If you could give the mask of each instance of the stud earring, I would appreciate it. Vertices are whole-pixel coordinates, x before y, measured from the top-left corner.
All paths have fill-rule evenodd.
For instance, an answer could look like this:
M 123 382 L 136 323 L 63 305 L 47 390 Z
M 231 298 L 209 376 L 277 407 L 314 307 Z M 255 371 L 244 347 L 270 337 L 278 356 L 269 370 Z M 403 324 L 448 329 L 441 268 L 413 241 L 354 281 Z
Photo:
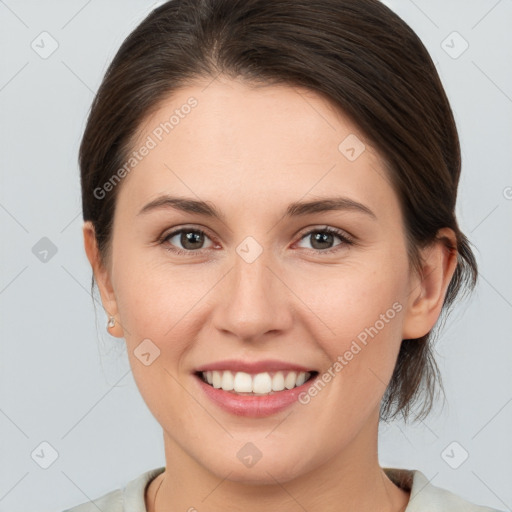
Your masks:
M 107 326 L 107 330 L 114 327 L 115 325 L 115 320 L 114 316 L 110 316 L 108 322 Z

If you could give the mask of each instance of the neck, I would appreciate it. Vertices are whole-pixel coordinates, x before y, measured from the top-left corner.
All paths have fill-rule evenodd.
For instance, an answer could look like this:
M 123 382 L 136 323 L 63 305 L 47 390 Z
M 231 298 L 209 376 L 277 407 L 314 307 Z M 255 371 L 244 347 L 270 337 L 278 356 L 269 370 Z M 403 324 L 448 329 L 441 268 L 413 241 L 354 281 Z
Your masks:
M 386 512 L 401 512 L 406 508 L 410 493 L 399 488 L 388 478 L 378 463 L 377 444 L 377 424 L 363 430 L 342 452 L 328 458 L 321 464 L 315 466 L 314 461 L 310 471 L 291 478 L 282 474 L 277 478 L 271 474 L 272 469 L 266 472 L 265 484 L 229 479 L 230 471 L 225 475 L 216 475 L 187 453 L 164 431 L 164 438 L 166 457 L 166 470 L 150 483 L 146 491 L 146 507 L 148 512 L 160 512 L 164 510 L 198 510 L 207 509 L 212 512 L 221 512 L 233 507 L 248 512 L 258 512 L 263 509 L 275 509 L 281 512 L 295 512 L 299 510 L 321 510 L 325 512 L 373 511 Z

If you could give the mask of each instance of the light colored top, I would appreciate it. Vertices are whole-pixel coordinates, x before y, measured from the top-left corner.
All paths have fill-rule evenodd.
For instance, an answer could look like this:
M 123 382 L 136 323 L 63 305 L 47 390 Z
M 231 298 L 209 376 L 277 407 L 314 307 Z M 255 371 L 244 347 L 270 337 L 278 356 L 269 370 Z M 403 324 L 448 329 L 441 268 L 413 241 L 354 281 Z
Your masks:
M 445 489 L 432 485 L 424 474 L 418 470 L 414 470 L 382 467 L 386 474 L 396 485 L 411 493 L 405 512 L 504 512 L 472 503 Z M 128 483 L 124 488 L 112 491 L 94 500 L 76 506 L 63 512 L 107 512 L 147 512 L 145 504 L 145 490 L 150 481 L 164 471 L 166 467 L 159 467 L 143 473 Z

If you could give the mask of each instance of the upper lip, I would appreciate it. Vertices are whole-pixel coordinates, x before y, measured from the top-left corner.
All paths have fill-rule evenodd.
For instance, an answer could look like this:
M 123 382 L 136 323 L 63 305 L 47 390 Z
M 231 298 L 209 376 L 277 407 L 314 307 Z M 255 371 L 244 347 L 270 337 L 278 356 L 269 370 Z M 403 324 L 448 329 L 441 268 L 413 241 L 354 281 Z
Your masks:
M 206 364 L 196 368 L 195 372 L 203 372 L 217 370 L 217 371 L 228 370 L 235 372 L 244 372 L 252 374 L 282 370 L 304 372 L 311 372 L 316 371 L 298 364 L 272 359 L 257 361 L 248 361 L 229 359 Z

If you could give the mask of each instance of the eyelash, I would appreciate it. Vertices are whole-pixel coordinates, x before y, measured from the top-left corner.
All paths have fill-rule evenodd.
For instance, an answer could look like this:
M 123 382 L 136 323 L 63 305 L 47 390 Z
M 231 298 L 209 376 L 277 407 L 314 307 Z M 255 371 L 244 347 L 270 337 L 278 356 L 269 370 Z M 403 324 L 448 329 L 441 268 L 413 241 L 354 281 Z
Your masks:
M 302 240 L 308 236 L 317 233 L 326 233 L 334 235 L 341 239 L 341 243 L 332 248 L 324 250 L 318 249 L 307 249 L 308 251 L 312 251 L 318 254 L 324 255 L 336 252 L 344 246 L 350 246 L 355 244 L 354 239 L 345 232 L 333 227 L 326 226 L 322 228 L 315 228 L 303 234 L 299 240 Z M 162 245 L 166 244 L 168 240 L 178 234 L 192 232 L 202 234 L 211 239 L 203 230 L 185 227 L 163 235 L 159 238 L 158 243 Z M 169 245 L 166 250 L 179 255 L 190 256 L 194 254 L 200 253 L 203 249 L 195 250 L 185 250 Z

